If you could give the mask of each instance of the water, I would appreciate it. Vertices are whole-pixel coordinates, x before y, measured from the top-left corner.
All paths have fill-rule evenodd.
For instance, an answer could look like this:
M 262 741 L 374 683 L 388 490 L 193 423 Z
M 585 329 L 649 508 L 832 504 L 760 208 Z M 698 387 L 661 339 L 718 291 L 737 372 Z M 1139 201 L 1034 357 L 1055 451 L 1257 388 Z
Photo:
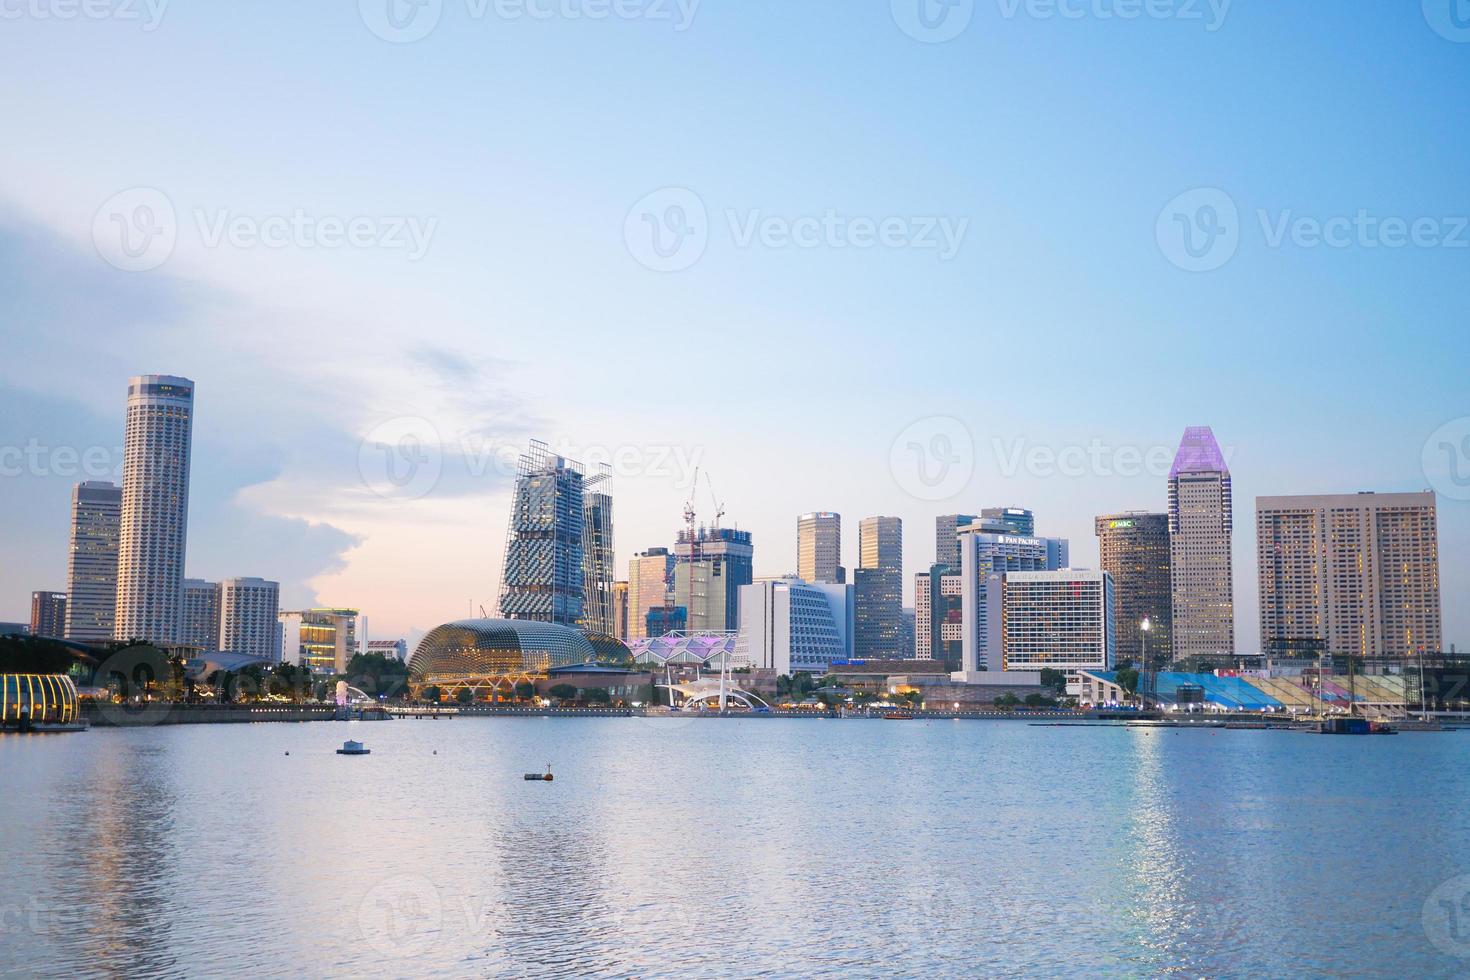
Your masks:
M 184 726 L 0 739 L 0 973 L 80 976 L 323 975 L 903 975 L 1460 976 L 1470 974 L 1470 877 L 1470 733 L 1337 738 L 1268 731 L 1081 729 L 994 722 L 467 718 L 445 721 Z M 348 736 L 366 741 L 373 755 L 341 758 L 333 752 Z M 554 783 L 522 780 L 552 762 Z

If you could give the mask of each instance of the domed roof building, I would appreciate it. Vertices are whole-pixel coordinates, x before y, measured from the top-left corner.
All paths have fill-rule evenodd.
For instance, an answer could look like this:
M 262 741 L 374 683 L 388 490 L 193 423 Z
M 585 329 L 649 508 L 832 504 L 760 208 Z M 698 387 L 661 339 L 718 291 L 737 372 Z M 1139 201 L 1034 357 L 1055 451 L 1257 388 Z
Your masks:
M 596 633 L 586 633 L 566 625 L 538 621 L 482 618 L 459 620 L 436 627 L 421 639 L 408 662 L 410 685 L 418 690 L 431 685 L 447 691 L 466 687 L 476 690 L 507 690 L 519 681 L 543 677 L 553 669 L 596 663 L 622 666 L 632 662 L 628 648 L 614 637 Z

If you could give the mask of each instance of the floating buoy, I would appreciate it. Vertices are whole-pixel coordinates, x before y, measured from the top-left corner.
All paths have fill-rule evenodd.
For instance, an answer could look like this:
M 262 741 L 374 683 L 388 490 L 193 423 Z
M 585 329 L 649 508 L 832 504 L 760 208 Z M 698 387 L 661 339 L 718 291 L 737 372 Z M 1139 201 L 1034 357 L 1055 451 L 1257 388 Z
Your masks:
M 336 750 L 337 754 L 344 755 L 363 755 L 370 754 L 370 750 L 364 747 L 363 743 L 350 740 L 344 742 L 343 747 Z
M 284 754 L 287 756 L 291 755 L 290 754 L 289 751 L 286 751 Z
M 525 781 L 552 781 L 554 777 L 552 774 L 550 764 L 548 764 L 546 773 L 526 773 L 523 777 Z

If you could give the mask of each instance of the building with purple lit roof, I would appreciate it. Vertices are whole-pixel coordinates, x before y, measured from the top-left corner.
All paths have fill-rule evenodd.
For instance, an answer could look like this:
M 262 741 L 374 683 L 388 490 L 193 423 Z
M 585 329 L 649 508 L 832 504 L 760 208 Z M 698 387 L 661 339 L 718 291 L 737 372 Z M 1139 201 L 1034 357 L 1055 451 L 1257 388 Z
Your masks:
M 1168 499 L 1174 659 L 1234 655 L 1234 620 L 1231 537 L 1233 527 L 1231 477 L 1224 456 L 1209 426 L 1187 427 L 1169 474 Z

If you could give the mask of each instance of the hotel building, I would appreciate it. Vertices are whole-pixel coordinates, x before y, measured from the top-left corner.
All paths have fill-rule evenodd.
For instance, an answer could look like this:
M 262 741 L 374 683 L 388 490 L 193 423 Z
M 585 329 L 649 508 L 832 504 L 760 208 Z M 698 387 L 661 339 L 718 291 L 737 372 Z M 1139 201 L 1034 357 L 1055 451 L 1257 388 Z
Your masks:
M 1234 622 L 1231 533 L 1233 529 L 1231 475 L 1210 427 L 1187 427 L 1169 474 L 1168 498 L 1173 646 L 1174 659 L 1234 655 Z
M 854 628 L 854 587 L 848 584 L 808 583 L 792 577 L 744 585 L 740 591 L 740 625 L 735 646 L 735 663 L 759 669 L 770 669 L 783 676 L 802 670 L 814 675 L 824 674 L 834 661 L 851 659 Z
M 1317 647 L 1331 654 L 1394 659 L 1441 652 L 1443 646 L 1435 494 L 1428 492 L 1370 493 L 1257 497 L 1257 552 L 1260 595 L 1260 640 L 1264 652 Z
M 86 643 L 110 641 L 114 633 L 122 488 L 109 482 L 85 481 L 74 486 L 72 491 L 67 576 L 68 600 L 66 611 L 65 639 Z
M 278 638 L 279 583 L 252 577 L 224 579 L 220 584 L 220 606 L 219 647 L 221 651 L 279 661 Z

